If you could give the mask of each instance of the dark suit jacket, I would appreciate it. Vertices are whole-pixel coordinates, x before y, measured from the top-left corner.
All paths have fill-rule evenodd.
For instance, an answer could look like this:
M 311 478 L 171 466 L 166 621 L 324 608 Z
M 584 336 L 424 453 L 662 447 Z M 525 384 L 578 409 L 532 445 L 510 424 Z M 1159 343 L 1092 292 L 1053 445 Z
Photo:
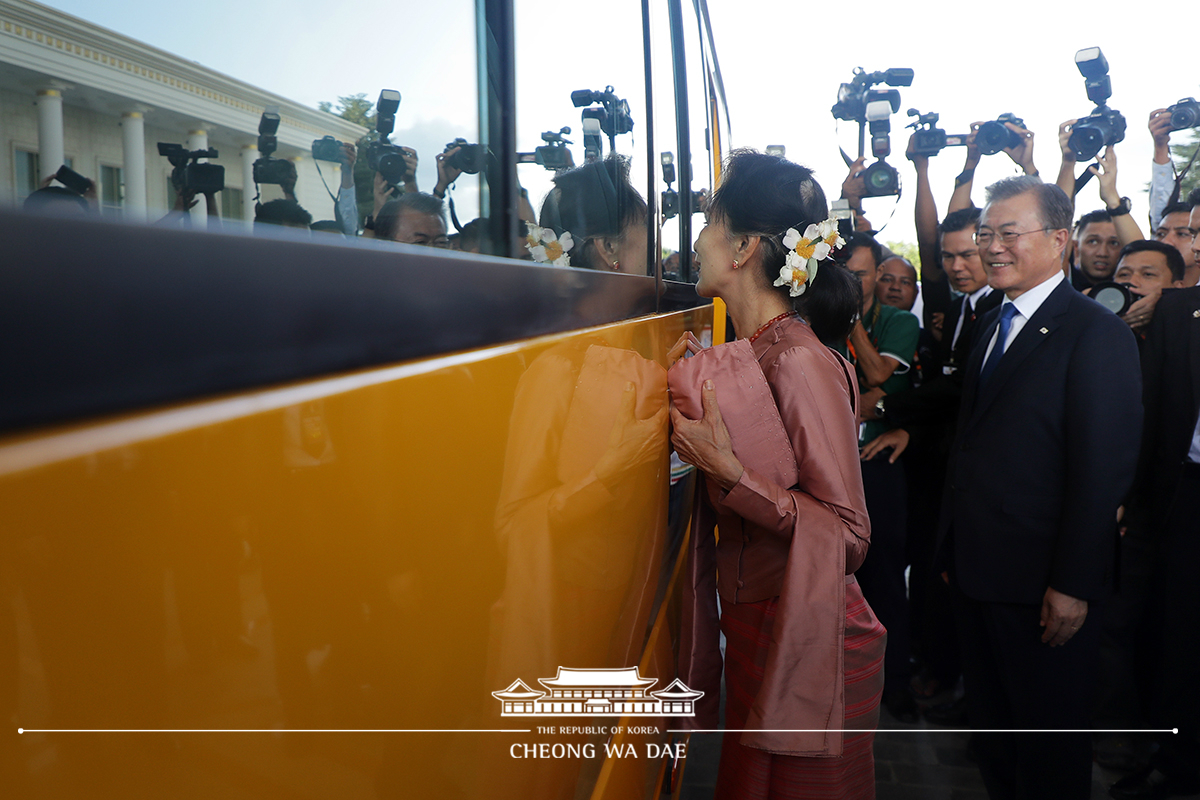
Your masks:
M 1139 499 L 1144 505 L 1161 511 L 1173 490 L 1179 467 L 1187 457 L 1200 409 L 1200 286 L 1164 293 L 1156 307 L 1154 317 L 1147 333 L 1143 353 L 1144 402 L 1146 414 L 1142 461 L 1139 471 Z
M 1116 545 L 1116 512 L 1134 481 L 1142 419 L 1141 375 L 1135 338 L 1123 321 L 1062 281 L 1018 333 L 986 385 L 980 388 L 978 377 L 984 353 L 1001 316 L 996 308 L 980 321 L 967 365 L 956 439 L 948 471 L 938 552 L 964 592 L 978 601 L 1041 604 L 1047 586 L 1074 597 L 1092 601 L 1103 594 Z
M 974 332 L 988 311 L 1000 305 L 1004 296 L 1002 292 L 993 291 L 979 301 L 974 325 L 964 320 L 964 328 L 955 346 L 950 347 L 962 307 L 961 298 L 947 311 L 943 323 L 943 337 L 939 347 L 939 373 L 929 377 L 918 387 L 889 395 L 884 402 L 888 421 L 898 426 L 923 425 L 933 424 L 939 427 L 948 423 L 952 425 L 960 403 L 964 372 L 962 368 L 969 355 Z M 941 367 L 951 367 L 952 371 L 947 374 L 942 371 Z

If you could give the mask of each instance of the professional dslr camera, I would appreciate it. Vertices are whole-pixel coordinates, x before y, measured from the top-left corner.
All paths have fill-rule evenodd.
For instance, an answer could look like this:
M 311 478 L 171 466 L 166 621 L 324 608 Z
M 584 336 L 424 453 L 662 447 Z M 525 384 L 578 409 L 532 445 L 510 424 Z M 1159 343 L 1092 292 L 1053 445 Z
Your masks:
M 1091 292 L 1091 298 L 1118 316 L 1123 317 L 1133 303 L 1143 298 L 1142 296 L 1132 291 L 1132 287 L 1126 283 L 1119 283 L 1112 281 L 1105 281 L 1095 285 Z
M 878 160 L 864 170 L 865 197 L 899 195 L 900 181 L 898 171 L 884 160 L 890 153 L 890 115 L 899 110 L 900 98 L 897 89 L 883 90 L 870 88 L 880 83 L 885 83 L 890 86 L 911 86 L 914 73 L 910 68 L 894 68 L 869 74 L 859 67 L 854 70 L 852 82 L 840 84 L 836 102 L 830 111 L 837 119 L 859 122 L 859 157 L 865 153 L 865 132 L 870 128 L 872 153 Z M 849 159 L 843 154 L 849 164 Z
M 211 148 L 204 150 L 187 151 L 181 144 L 158 142 L 158 155 L 166 157 L 173 168 L 171 175 L 172 184 L 178 192 L 196 195 L 201 194 L 212 194 L 224 190 L 224 166 L 207 163 L 198 163 L 199 158 L 218 158 L 218 150 Z
M 397 186 L 407 181 L 410 177 L 403 150 L 398 146 L 390 143 L 389 138 L 394 129 L 395 115 L 400 103 L 401 97 L 399 91 L 383 89 L 376 104 L 376 128 L 378 139 L 369 143 L 366 154 L 368 167 L 377 172 L 392 186 Z
M 485 167 L 486 159 L 486 152 L 482 145 L 470 143 L 465 139 L 459 137 L 447 144 L 443 152 L 448 152 L 456 147 L 460 148 L 458 152 L 445 161 L 446 165 L 468 174 L 477 174 Z
M 1006 123 L 1011 123 L 1022 128 L 1026 127 L 1024 121 L 1009 111 L 999 115 L 997 119 L 983 123 L 976 132 L 975 143 L 981 155 L 994 155 L 1006 149 L 1020 146 L 1023 141 L 1021 135 L 1007 127 Z
M 932 112 L 923 115 L 916 108 L 910 108 L 907 113 L 909 117 L 918 117 L 906 127 L 914 128 L 913 141 L 913 155 L 920 157 L 936 156 L 947 146 L 966 146 L 967 135 L 948 135 L 944 129 L 938 128 L 939 114 Z
M 294 165 L 284 160 L 274 158 L 273 154 L 278 146 L 277 133 L 280 122 L 280 117 L 277 106 L 268 105 L 260 117 L 258 143 L 258 149 L 261 155 L 253 164 L 253 181 L 257 184 L 270 184 L 279 185 L 295 177 Z
M 1079 160 L 1091 160 L 1104 147 L 1121 142 L 1125 137 L 1126 121 L 1121 113 L 1105 105 L 1111 96 L 1111 82 L 1108 74 L 1109 66 L 1099 47 L 1080 49 L 1075 56 L 1076 65 L 1083 76 L 1088 98 L 1097 105 L 1091 114 L 1078 120 L 1073 127 L 1067 144 Z
M 314 160 L 318 160 L 337 163 L 345 163 L 343 145 L 343 143 L 332 136 L 327 135 L 312 142 L 312 156 Z
M 1193 98 L 1189 97 L 1181 100 L 1176 104 L 1167 108 L 1167 112 L 1171 115 L 1172 129 L 1173 131 L 1200 127 L 1200 104 Z

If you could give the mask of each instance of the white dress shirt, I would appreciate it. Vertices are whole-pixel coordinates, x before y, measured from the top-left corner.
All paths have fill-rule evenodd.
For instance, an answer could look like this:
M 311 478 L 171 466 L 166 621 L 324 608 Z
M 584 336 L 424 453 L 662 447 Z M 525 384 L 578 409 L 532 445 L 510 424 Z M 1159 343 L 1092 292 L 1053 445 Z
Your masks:
M 1053 275 L 1041 283 L 1025 292 L 1014 300 L 1010 300 L 1006 297 L 1002 302 L 1001 313 L 1004 307 L 1010 304 L 1015 306 L 1017 311 L 1011 322 L 1007 338 L 1002 345 L 1002 353 L 1006 351 L 1029 319 L 1064 278 L 1062 270 L 1057 270 Z M 999 330 L 998 325 L 996 331 L 991 338 L 982 363 L 986 364 L 991 352 L 995 345 Z
M 985 284 L 984 286 L 968 296 L 964 296 L 963 303 L 952 338 L 951 349 L 956 346 L 964 324 L 968 309 L 974 310 L 981 299 L 985 297 L 992 291 L 991 287 Z

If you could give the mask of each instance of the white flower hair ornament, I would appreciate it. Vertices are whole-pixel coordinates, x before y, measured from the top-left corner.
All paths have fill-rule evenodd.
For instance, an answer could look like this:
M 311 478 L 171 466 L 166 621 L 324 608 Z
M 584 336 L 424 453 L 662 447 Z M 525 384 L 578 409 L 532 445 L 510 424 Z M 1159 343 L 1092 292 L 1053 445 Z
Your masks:
M 777 287 L 788 286 L 790 297 L 797 297 L 802 295 L 815 278 L 818 270 L 818 262 L 827 258 L 833 249 L 845 246 L 845 241 L 839 235 L 836 220 L 831 218 L 819 223 L 808 225 L 802 237 L 795 228 L 789 228 L 783 237 L 783 244 L 788 250 L 785 263 L 773 285 Z
M 543 228 L 527 221 L 526 247 L 535 262 L 546 263 L 561 267 L 571 267 L 567 252 L 573 247 L 574 243 L 570 232 L 566 231 L 560 236 L 556 236 L 552 228 Z

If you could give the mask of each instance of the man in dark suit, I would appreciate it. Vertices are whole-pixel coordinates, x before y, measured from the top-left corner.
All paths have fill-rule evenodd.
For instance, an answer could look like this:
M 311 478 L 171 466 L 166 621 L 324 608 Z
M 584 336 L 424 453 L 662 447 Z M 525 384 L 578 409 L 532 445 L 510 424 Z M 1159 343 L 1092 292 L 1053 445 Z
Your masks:
M 1200 313 L 1200 286 L 1163 294 L 1150 327 L 1143 353 L 1144 395 L 1146 418 L 1135 510 L 1142 511 L 1156 551 L 1152 579 L 1154 592 L 1147 627 L 1151 630 L 1153 671 L 1148 687 L 1152 727 L 1179 730 L 1178 735 L 1164 735 L 1148 767 L 1115 783 L 1109 794 L 1123 800 L 1153 799 L 1200 792 L 1200 642 L 1195 635 L 1197 611 L 1200 607 L 1200 580 L 1195 576 L 1200 559 Z M 1200 224 L 1199 206 L 1192 211 L 1192 222 Z M 1200 251 L 1200 233 L 1194 246 Z
M 1061 273 L 1061 256 L 1070 236 L 1071 205 L 1060 189 L 1024 175 L 991 185 L 975 239 L 991 286 L 1005 294 L 1003 304 L 980 320 L 965 374 L 957 437 L 948 470 L 939 552 L 952 584 L 971 723 L 979 729 L 1052 731 L 1087 728 L 1093 699 L 1100 627 L 1095 605 L 1105 593 L 1117 542 L 1117 511 L 1132 483 L 1136 467 L 1142 415 L 1140 368 L 1134 336 L 1120 319 L 1074 290 Z M 1090 795 L 1091 749 L 1089 734 L 1046 733 L 979 734 L 979 765 L 991 798 L 1087 799 Z

